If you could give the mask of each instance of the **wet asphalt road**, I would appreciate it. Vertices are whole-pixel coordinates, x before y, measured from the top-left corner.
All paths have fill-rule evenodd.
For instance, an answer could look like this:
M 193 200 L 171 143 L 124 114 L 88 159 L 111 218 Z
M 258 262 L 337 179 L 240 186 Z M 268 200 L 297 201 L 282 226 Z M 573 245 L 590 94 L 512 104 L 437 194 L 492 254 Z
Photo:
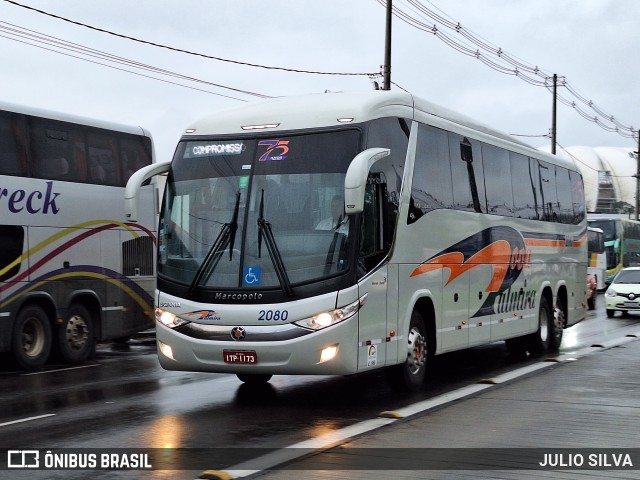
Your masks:
M 190 448 L 231 447 L 284 447 L 376 416 L 382 411 L 393 410 L 476 381 L 480 378 L 501 373 L 540 359 L 511 359 L 502 343 L 438 357 L 426 388 L 421 393 L 400 395 L 390 389 L 381 373 L 345 377 L 275 376 L 269 384 L 259 387 L 248 387 L 231 375 L 164 371 L 158 366 L 152 334 L 132 340 L 127 346 L 100 345 L 95 360 L 72 368 L 53 364 L 38 372 L 20 372 L 12 370 L 6 359 L 0 368 L 0 448 Z M 597 311 L 589 312 L 587 320 L 565 331 L 561 353 L 566 353 L 619 337 L 640 327 L 640 316 L 606 318 L 601 294 Z M 143 478 L 138 474 L 96 472 L 90 478 Z M 174 473 L 166 477 L 145 471 L 145 478 L 195 478 L 190 472 Z M 50 472 L 44 477 L 15 475 L 10 478 L 59 478 Z M 66 474 L 60 478 L 77 478 Z

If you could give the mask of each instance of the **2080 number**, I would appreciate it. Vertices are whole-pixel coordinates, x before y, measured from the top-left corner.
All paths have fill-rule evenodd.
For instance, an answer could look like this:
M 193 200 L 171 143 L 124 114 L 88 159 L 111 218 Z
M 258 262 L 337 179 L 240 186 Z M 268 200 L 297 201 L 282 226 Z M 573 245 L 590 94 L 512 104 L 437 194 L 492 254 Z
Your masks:
M 286 321 L 288 318 L 288 310 L 260 310 L 258 320 L 261 321 Z

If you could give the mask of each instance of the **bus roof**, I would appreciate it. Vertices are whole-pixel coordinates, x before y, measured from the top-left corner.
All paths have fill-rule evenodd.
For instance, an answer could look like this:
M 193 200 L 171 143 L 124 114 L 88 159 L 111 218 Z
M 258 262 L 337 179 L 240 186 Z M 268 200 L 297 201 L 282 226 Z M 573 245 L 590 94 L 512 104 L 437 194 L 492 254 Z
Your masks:
M 471 135 L 479 139 L 520 153 L 538 158 L 576 170 L 575 163 L 571 160 L 549 154 L 536 149 L 516 138 L 454 111 L 404 92 L 378 90 L 366 92 L 348 93 L 326 93 L 274 98 L 211 114 L 192 123 L 185 131 L 183 140 L 205 135 L 245 134 L 258 131 L 270 132 L 300 130 L 336 126 L 344 126 L 350 123 L 359 123 L 383 117 L 392 116 L 408 118 L 466 135 Z
M 13 104 L 12 103 L 0 101 L 0 111 L 4 111 L 33 116 L 43 118 L 89 126 L 102 129 L 110 130 L 137 135 L 151 136 L 150 132 L 141 126 L 134 126 L 112 122 L 104 121 L 96 119 L 42 109 L 36 107 Z

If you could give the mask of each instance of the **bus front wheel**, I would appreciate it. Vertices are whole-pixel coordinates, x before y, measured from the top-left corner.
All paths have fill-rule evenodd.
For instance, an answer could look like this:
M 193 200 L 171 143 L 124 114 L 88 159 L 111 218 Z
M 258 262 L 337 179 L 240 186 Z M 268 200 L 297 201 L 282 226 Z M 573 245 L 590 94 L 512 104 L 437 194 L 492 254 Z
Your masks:
M 72 304 L 64 321 L 57 329 L 57 340 L 60 353 L 65 361 L 69 363 L 77 363 L 82 362 L 91 356 L 95 348 L 95 336 L 93 326 L 93 320 L 89 312 L 83 305 L 77 304 Z
M 413 310 L 411 317 L 409 331 L 407 339 L 408 343 L 407 357 L 404 363 L 387 368 L 386 373 L 388 381 L 395 390 L 410 391 L 415 392 L 421 389 L 425 380 L 427 365 L 427 359 L 432 353 L 429 349 L 427 337 L 426 325 L 419 311 Z
M 14 327 L 12 339 L 12 348 L 16 361 L 21 368 L 30 370 L 40 367 L 45 364 L 49 357 L 51 349 L 52 338 L 50 322 L 46 313 L 40 306 L 32 305 L 24 308 L 18 314 Z

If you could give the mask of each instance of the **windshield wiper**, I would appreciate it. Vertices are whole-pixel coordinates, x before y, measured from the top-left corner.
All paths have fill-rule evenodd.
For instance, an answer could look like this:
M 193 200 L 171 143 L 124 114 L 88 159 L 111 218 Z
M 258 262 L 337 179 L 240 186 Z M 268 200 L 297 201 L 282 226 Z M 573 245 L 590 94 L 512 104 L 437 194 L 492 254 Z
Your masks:
M 287 297 L 292 297 L 294 294 L 289 278 L 271 228 L 271 224 L 264 219 L 264 189 L 262 189 L 259 210 L 258 227 L 258 258 L 261 258 L 262 240 L 264 236 L 268 252 L 272 260 L 273 266 L 281 286 Z
M 206 271 L 212 272 L 214 271 L 225 249 L 229 246 L 229 260 L 232 261 L 233 251 L 235 241 L 240 200 L 241 193 L 238 191 L 236 195 L 236 200 L 232 217 L 230 222 L 223 224 L 220 232 L 215 240 L 197 271 L 187 292 L 187 296 L 191 296 L 196 288 L 201 283 Z

